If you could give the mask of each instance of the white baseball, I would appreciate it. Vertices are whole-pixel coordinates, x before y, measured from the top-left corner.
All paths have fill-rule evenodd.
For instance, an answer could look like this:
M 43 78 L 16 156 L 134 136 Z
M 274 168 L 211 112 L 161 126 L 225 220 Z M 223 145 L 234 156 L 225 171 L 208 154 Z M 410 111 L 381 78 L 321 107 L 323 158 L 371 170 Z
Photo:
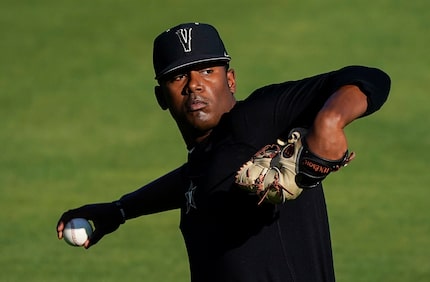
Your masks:
M 91 235 L 93 231 L 92 225 L 85 219 L 83 218 L 77 218 L 70 220 L 65 226 L 65 227 L 63 231 L 63 236 L 65 240 L 69 245 L 76 246 L 82 246 Z

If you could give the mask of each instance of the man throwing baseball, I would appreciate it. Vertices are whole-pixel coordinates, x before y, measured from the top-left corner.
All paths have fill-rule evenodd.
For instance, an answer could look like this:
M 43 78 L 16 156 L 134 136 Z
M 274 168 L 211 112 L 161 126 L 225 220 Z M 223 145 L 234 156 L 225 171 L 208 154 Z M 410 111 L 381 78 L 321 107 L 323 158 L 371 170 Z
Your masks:
M 169 111 L 184 139 L 188 152 L 188 160 L 185 164 L 111 203 L 90 204 L 64 212 L 57 225 L 58 238 L 62 238 L 64 226 L 70 219 L 79 217 L 94 221 L 95 231 L 84 246 L 89 249 L 105 235 L 114 231 L 127 220 L 144 215 L 175 209 L 181 209 L 180 228 L 184 238 L 189 258 L 191 278 L 192 282 L 217 282 L 240 281 L 246 282 L 335 281 L 327 211 L 321 182 L 326 176 L 351 161 L 344 129 L 353 120 L 372 114 L 382 106 L 388 97 L 390 82 L 389 76 L 379 69 L 361 66 L 351 66 L 299 80 L 268 85 L 256 90 L 242 102 L 235 99 L 236 83 L 234 70 L 229 68 L 230 57 L 216 29 L 211 24 L 185 23 L 174 27 L 160 34 L 154 41 L 153 60 L 156 78 L 155 96 L 161 108 Z

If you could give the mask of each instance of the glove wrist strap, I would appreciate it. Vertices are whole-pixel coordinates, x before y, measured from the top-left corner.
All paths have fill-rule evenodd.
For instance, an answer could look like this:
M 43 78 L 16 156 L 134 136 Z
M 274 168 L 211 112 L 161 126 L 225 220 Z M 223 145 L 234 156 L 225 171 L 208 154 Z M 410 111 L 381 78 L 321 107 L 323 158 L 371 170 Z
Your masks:
M 121 224 L 125 223 L 126 219 L 125 211 L 124 211 L 121 201 L 118 200 L 113 202 L 118 209 L 121 215 Z
M 313 188 L 319 185 L 326 176 L 333 171 L 336 171 L 347 164 L 349 160 L 349 152 L 347 149 L 343 157 L 337 160 L 328 160 L 320 157 L 315 154 L 309 149 L 307 143 L 303 137 L 302 142 L 303 146 L 298 159 L 298 171 L 295 179 L 298 186 L 302 188 Z

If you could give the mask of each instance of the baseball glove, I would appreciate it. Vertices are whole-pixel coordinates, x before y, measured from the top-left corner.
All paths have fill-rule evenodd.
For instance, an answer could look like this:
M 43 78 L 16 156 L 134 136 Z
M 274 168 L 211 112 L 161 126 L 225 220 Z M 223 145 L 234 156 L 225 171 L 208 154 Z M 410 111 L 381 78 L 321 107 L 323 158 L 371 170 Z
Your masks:
M 352 158 L 353 154 L 349 155 L 348 150 L 342 159 L 333 161 L 320 158 L 311 152 L 307 146 L 304 138 L 307 132 L 305 128 L 294 128 L 289 134 L 286 142 L 282 140 L 277 140 L 277 144 L 271 144 L 264 147 L 253 156 L 252 159 L 244 164 L 237 173 L 235 182 L 242 188 L 256 194 L 260 199 L 258 203 L 267 202 L 274 204 L 284 203 L 285 201 L 296 199 L 301 193 L 304 188 L 315 188 L 330 172 L 338 170 L 341 167 L 346 165 Z

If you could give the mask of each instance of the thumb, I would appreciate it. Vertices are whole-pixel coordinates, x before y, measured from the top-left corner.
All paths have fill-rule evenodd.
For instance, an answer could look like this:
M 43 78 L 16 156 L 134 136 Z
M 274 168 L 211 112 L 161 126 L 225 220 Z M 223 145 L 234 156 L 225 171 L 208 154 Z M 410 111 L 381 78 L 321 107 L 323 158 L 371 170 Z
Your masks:
M 95 230 L 90 237 L 84 244 L 84 247 L 87 249 L 96 244 L 105 234 L 105 233 L 97 229 L 95 229 Z

